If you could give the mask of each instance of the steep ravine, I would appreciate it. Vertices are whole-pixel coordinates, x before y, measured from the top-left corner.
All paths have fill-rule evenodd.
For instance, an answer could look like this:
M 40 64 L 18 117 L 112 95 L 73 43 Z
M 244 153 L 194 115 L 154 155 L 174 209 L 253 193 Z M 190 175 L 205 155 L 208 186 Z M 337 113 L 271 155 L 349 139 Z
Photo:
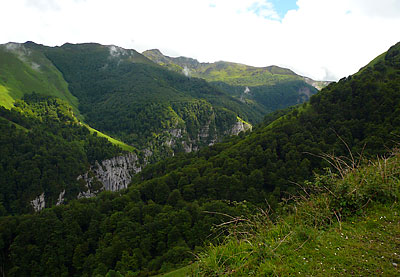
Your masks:
M 153 153 L 149 149 L 143 150 L 144 158 L 142 162 L 141 162 L 136 154 L 132 153 L 122 156 L 115 157 L 102 161 L 101 164 L 97 162 L 88 172 L 77 177 L 84 180 L 87 190 L 79 193 L 78 198 L 87 197 L 93 197 L 103 190 L 112 191 L 118 191 L 127 188 L 131 180 L 133 175 L 141 171 L 148 163 L 149 158 Z M 198 135 L 196 140 L 180 140 L 186 132 L 186 130 L 176 129 L 169 130 L 170 137 L 165 142 L 165 144 L 171 147 L 177 143 L 181 143 L 185 152 L 197 151 L 199 149 L 198 142 L 204 138 L 210 139 L 210 122 L 204 126 L 203 125 Z M 243 131 L 251 130 L 252 126 L 238 118 L 238 120 L 226 133 L 226 135 L 237 135 Z M 214 144 L 217 140 L 222 139 L 215 136 L 209 145 Z
M 143 159 L 140 159 L 136 153 L 129 153 L 125 155 L 118 156 L 95 163 L 87 172 L 78 176 L 76 180 L 82 180 L 85 189 L 79 192 L 76 198 L 88 198 L 93 197 L 105 190 L 115 192 L 127 188 L 130 183 L 133 176 L 138 173 L 148 164 L 153 152 L 149 149 L 142 150 Z M 163 133 L 165 134 L 163 145 L 171 149 L 172 156 L 174 154 L 173 149 L 180 143 L 185 152 L 190 152 L 199 150 L 201 146 L 208 145 L 212 145 L 223 138 L 217 135 L 214 124 L 212 127 L 213 115 L 203 126 L 200 126 L 199 131 L 195 139 L 193 139 L 188 136 L 186 128 L 180 129 L 181 128 L 171 129 Z M 225 132 L 225 135 L 237 135 L 243 131 L 247 131 L 252 129 L 252 125 L 238 118 L 236 122 Z M 44 191 L 34 199 L 30 201 L 34 211 L 37 212 L 49 206 L 46 202 L 46 196 Z M 59 205 L 65 202 L 65 189 L 59 193 L 56 205 Z

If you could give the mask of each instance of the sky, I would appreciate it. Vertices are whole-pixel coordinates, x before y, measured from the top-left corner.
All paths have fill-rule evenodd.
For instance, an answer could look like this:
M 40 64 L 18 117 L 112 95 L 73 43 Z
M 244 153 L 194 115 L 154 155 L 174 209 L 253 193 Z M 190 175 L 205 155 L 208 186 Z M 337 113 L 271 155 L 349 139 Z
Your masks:
M 336 80 L 354 73 L 388 48 L 400 40 L 400 0 L 195 0 L 0 0 L 0 8 L 2 15 L 0 19 L 0 43 L 32 41 L 49 46 L 59 46 L 67 42 L 72 43 L 94 42 L 142 51 L 156 48 L 170 56 L 183 56 L 195 58 L 201 62 L 230 61 L 259 67 L 276 65 L 292 69 L 297 73 L 318 80 Z

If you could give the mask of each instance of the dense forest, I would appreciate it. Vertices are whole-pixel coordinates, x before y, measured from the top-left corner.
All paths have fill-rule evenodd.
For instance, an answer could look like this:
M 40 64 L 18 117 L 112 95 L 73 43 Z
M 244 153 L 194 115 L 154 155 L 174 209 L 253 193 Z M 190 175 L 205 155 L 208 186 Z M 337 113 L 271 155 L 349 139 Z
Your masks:
M 85 190 L 84 185 L 76 179 L 78 175 L 83 173 L 89 169 L 89 165 L 101 160 L 115 156 L 121 153 L 121 149 L 111 144 L 107 139 L 91 134 L 87 128 L 81 125 L 73 114 L 71 106 L 58 98 L 43 96 L 33 93 L 22 100 L 18 100 L 14 103 L 15 107 L 10 110 L 0 107 L 0 209 L 1 215 L 26 213 L 32 211 L 31 200 L 44 192 L 47 207 L 56 204 L 59 197 L 60 192 L 64 191 L 63 199 L 74 199 L 80 191 Z
M 277 110 L 284 109 L 291 106 L 308 101 L 311 96 L 317 92 L 315 88 L 301 80 L 284 80 L 270 85 L 248 86 L 238 85 L 236 86 L 230 85 L 224 82 L 212 82 L 212 84 L 229 94 L 242 101 L 256 110 L 260 110 L 264 114 L 268 114 Z
M 202 79 L 188 78 L 183 75 L 168 71 L 157 65 L 138 53 L 119 48 L 113 48 L 92 44 L 84 45 L 67 45 L 57 48 L 46 48 L 46 54 L 62 73 L 69 84 L 70 91 L 80 100 L 80 110 L 85 117 L 86 122 L 98 129 L 114 136 L 140 149 L 148 148 L 154 151 L 163 147 L 163 142 L 169 137 L 164 133 L 174 129 L 181 129 L 186 142 L 198 142 L 200 147 L 225 136 L 237 120 L 237 115 L 245 121 L 256 122 L 261 120 L 263 113 L 255 110 L 212 86 Z M 198 135 L 203 128 L 211 131 L 199 139 Z M 177 143 L 172 148 L 179 152 L 182 145 Z
M 180 154 L 149 166 L 136 176 L 128 189 L 116 193 L 104 192 L 95 198 L 77 200 L 33 214 L 0 217 L 0 257 L 2 273 L 8 276 L 41 275 L 74 276 L 111 275 L 144 276 L 172 269 L 193 260 L 206 243 L 221 241 L 226 234 L 218 229 L 213 233 L 213 227 L 242 215 L 252 214 L 259 208 L 269 207 L 276 211 L 282 210 L 281 200 L 297 194 L 300 185 L 306 185 L 313 180 L 314 174 L 323 172 L 330 167 L 328 156 L 332 153 L 353 167 L 357 166 L 356 159 L 361 155 L 368 158 L 389 153 L 394 146 L 398 145 L 400 100 L 400 42 L 359 72 L 330 85 L 312 97 L 309 102 L 270 115 L 250 133 L 242 133 L 225 141 L 189 154 Z M 23 119 L 18 111 L 18 105 L 39 122 L 38 126 L 50 118 L 56 117 L 54 125 L 48 132 L 62 135 L 62 126 L 72 126 L 80 132 L 85 133 L 79 124 L 74 124 L 69 112 L 44 112 L 53 100 L 49 98 L 42 104 L 31 104 L 29 99 L 18 104 L 16 110 L 2 111 L 7 122 L 2 125 L 23 137 L 31 134 L 29 126 L 21 123 Z M 86 141 L 93 137 L 86 133 L 84 137 L 72 141 L 84 163 L 101 157 L 92 157 L 85 150 Z M 119 149 L 112 147 L 100 151 L 102 158 L 112 154 Z M 54 147 L 68 145 L 68 135 L 56 143 Z M 21 120 L 10 120 L 11 114 L 16 114 Z M 20 171 L 4 171 L 5 162 L 2 170 L 6 173 L 15 172 L 23 176 Z M 10 141 L 9 153 L 13 153 L 13 145 Z M 44 137 L 47 132 L 44 126 L 41 133 Z M 11 208 L 3 203 L 3 211 Z M 170 75 L 182 81 L 180 75 Z M 78 155 L 67 150 L 66 154 Z M 193 84 L 204 82 L 198 79 Z M 38 147 L 32 147 L 35 152 Z
M 244 138 L 238 137 L 227 142 L 204 149 L 186 158 L 166 160 L 155 165 L 147 167 L 137 178 L 142 187 L 151 187 L 158 183 L 167 183 L 171 189 L 179 188 L 183 193 L 187 189 L 192 188 L 196 199 L 203 198 L 226 199 L 232 200 L 257 199 L 260 203 L 267 197 L 260 192 L 272 192 L 279 196 L 281 191 L 287 191 L 294 187 L 293 183 L 311 178 L 313 173 L 330 165 L 320 156 L 324 154 L 334 154 L 339 156 L 358 155 L 371 156 L 384 154 L 398 143 L 399 127 L 398 117 L 400 98 L 398 93 L 400 89 L 399 44 L 389 50 L 385 57 L 356 75 L 341 79 L 338 83 L 332 84 L 310 99 L 310 103 L 305 103 L 294 109 L 288 109 L 286 113 L 273 121 L 266 118 L 266 122 Z M 192 172 L 196 172 L 192 178 Z M 171 179 L 176 181 L 170 183 Z
M 225 62 L 209 64 L 210 68 L 196 77 L 187 77 L 180 71 L 171 71 L 161 66 L 134 50 L 126 49 L 111 45 L 106 46 L 93 43 L 81 44 L 66 44 L 60 47 L 48 47 L 31 42 L 23 43 L 8 43 L 0 46 L 0 89 L 2 93 L 0 104 L 8 108 L 12 107 L 14 101 L 33 91 L 38 91 L 43 94 L 57 97 L 67 101 L 73 108 L 75 115 L 82 121 L 99 131 L 139 149 L 153 154 L 148 158 L 153 162 L 183 151 L 189 152 L 220 141 L 225 137 L 249 129 L 253 125 L 261 122 L 264 115 L 272 111 L 307 101 L 317 90 L 304 82 L 304 78 L 289 70 L 277 67 L 257 68 Z M 250 89 L 250 93 L 245 93 L 246 89 Z
M 172 71 L 187 75 L 204 79 L 214 86 L 219 88 L 227 94 L 239 100 L 264 115 L 268 113 L 307 101 L 311 95 L 315 94 L 317 91 L 311 84 L 321 87 L 325 86 L 327 82 L 318 82 L 298 75 L 289 69 L 281 68 L 277 66 L 261 67 L 255 67 L 234 63 L 221 61 L 213 63 L 201 63 L 195 59 L 183 57 L 178 57 L 174 58 L 163 55 L 159 50 L 154 49 L 143 52 L 145 56 L 154 62 Z

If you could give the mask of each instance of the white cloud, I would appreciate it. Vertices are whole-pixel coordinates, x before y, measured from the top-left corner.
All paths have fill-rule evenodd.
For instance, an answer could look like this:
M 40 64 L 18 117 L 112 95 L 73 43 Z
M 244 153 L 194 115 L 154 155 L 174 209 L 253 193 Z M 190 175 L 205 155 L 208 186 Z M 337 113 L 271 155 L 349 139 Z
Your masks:
M 1 0 L 0 7 L 3 12 L 0 23 L 3 27 L 0 36 L 0 44 L 11 41 L 22 42 L 29 40 L 48 45 L 60 45 L 66 42 L 97 42 L 110 45 L 116 45 L 141 51 L 152 48 L 158 48 L 168 55 L 182 55 L 196 58 L 202 61 L 228 60 L 258 66 L 267 66 L 273 64 L 288 67 L 301 74 L 317 79 L 333 78 L 337 79 L 355 72 L 376 56 L 398 41 L 397 31 L 400 26 L 400 0 L 297 0 L 298 9 L 289 11 L 284 18 L 279 18 L 272 4 L 265 0 L 148 0 L 144 1 L 132 0 L 66 0 L 62 1 L 48 0 Z
M 50 11 L 59 10 L 60 8 L 60 6 L 58 5 L 56 0 L 25 0 L 25 4 L 27 7 L 36 9 L 40 12 Z

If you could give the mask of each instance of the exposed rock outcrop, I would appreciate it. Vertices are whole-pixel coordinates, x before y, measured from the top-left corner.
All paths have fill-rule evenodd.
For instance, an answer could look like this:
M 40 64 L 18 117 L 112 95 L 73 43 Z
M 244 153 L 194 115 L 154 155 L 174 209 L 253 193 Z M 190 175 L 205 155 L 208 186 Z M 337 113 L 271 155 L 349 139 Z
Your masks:
M 56 205 L 57 206 L 63 203 L 64 201 L 65 189 L 61 192 L 60 192 Z
M 45 208 L 45 196 L 44 191 L 43 193 L 31 201 L 31 204 L 35 212 L 41 211 L 41 210 Z
M 325 87 L 331 83 L 331 81 L 318 81 L 312 80 L 312 79 L 307 77 L 303 77 L 304 81 L 308 84 L 314 87 L 318 90 L 320 90 Z
M 250 130 L 252 129 L 252 125 L 239 119 L 238 120 L 235 124 L 234 124 L 230 130 L 228 130 L 227 134 L 234 135 L 238 135 L 240 132 Z
M 101 191 L 105 190 L 112 191 L 118 191 L 127 188 L 133 175 L 141 171 L 143 167 L 139 164 L 139 160 L 137 155 L 133 153 L 122 156 L 114 157 L 110 159 L 102 161 L 100 165 L 98 161 L 89 171 L 82 175 L 78 176 L 77 180 L 83 179 L 86 184 L 87 190 L 79 193 L 78 198 L 88 197 L 92 197 L 96 195 Z
M 133 153 L 105 160 L 100 163 L 96 162 L 94 166 L 91 167 L 89 171 L 82 175 L 78 176 L 77 180 L 83 180 L 86 189 L 78 194 L 78 198 L 87 198 L 96 196 L 100 192 L 104 190 L 111 191 L 118 191 L 127 188 L 131 180 L 133 175 L 141 171 L 143 166 L 147 164 L 149 157 L 154 154 L 150 149 L 145 149 L 141 151 L 144 157 L 143 162 L 140 162 L 137 155 Z M 217 134 L 217 130 L 215 124 L 215 113 L 211 112 L 207 121 L 203 121 L 202 125 L 198 127 L 198 132 L 194 137 L 190 137 L 186 129 L 175 126 L 169 130 L 165 130 L 162 135 L 160 140 L 161 144 L 168 147 L 173 150 L 179 143 L 185 152 L 199 151 L 200 146 L 211 145 L 221 139 Z M 223 134 L 228 135 L 236 135 L 243 131 L 251 130 L 252 126 L 237 117 L 237 122 L 228 130 Z M 174 155 L 174 151 L 171 151 L 170 155 Z M 60 195 L 59 200 L 64 195 Z

